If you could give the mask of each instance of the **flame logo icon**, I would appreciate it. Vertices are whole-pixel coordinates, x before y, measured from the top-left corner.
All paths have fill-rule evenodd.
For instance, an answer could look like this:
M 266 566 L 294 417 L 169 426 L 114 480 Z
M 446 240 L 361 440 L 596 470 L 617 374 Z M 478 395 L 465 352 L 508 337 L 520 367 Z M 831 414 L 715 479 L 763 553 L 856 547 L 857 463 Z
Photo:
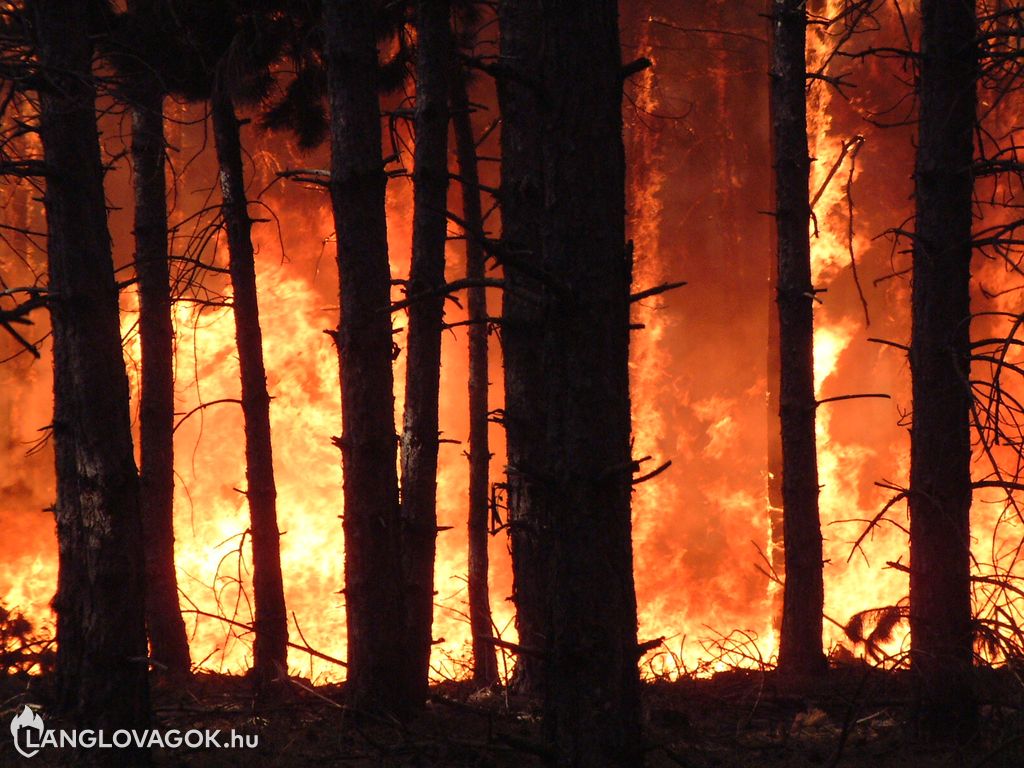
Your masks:
M 22 711 L 12 719 L 10 728 L 15 748 L 23 757 L 30 758 L 39 753 L 38 746 L 41 742 L 41 738 L 45 727 L 42 718 L 26 704 Z M 30 743 L 25 737 L 27 731 L 36 731 L 35 737 Z M 35 747 L 27 750 L 26 746 Z

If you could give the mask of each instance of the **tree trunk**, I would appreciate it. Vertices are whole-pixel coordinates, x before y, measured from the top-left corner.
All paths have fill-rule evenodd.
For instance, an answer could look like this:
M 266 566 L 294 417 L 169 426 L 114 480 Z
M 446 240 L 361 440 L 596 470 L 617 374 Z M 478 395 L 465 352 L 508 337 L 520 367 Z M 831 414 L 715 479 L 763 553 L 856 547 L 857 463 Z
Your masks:
M 31 5 L 41 75 L 39 126 L 47 172 L 45 200 L 48 232 L 49 282 L 54 364 L 54 403 L 53 434 L 57 481 L 56 519 L 59 550 L 58 590 L 52 604 L 57 616 L 57 700 L 59 709 L 79 727 L 145 728 L 150 720 L 144 605 L 144 558 L 138 484 L 130 431 L 128 382 L 122 355 L 117 292 L 113 269 L 91 74 L 92 48 L 87 35 L 89 4 L 83 0 L 39 0 Z M 147 764 L 149 754 L 135 751 L 116 753 L 117 764 Z
M 496 649 L 488 640 L 493 636 L 488 581 L 489 463 L 491 456 L 488 437 L 489 412 L 488 397 L 488 337 L 486 289 L 481 285 L 468 288 L 469 393 L 469 455 L 468 572 L 467 582 L 473 654 L 473 679 L 477 685 L 490 685 L 498 681 Z M 463 217 L 470 232 L 483 234 L 484 226 L 480 193 L 477 155 L 465 71 L 457 68 L 452 81 L 452 117 L 461 185 Z M 466 238 L 466 279 L 480 281 L 485 277 L 486 258 L 481 241 L 470 233 Z
M 642 765 L 637 639 L 637 617 L 632 565 L 630 504 L 632 469 L 628 358 L 631 261 L 625 241 L 625 167 L 621 117 L 622 79 L 616 0 L 543 0 L 541 36 L 542 148 L 545 207 L 540 221 L 544 264 L 556 289 L 545 307 L 540 338 L 546 418 L 540 479 L 551 530 L 550 575 L 551 615 L 546 653 L 545 729 L 555 749 L 554 765 L 593 768 Z
M 413 243 L 408 296 L 413 299 L 408 312 L 405 402 L 401 450 L 401 509 L 403 536 L 404 574 L 408 591 L 406 630 L 413 654 L 410 684 L 416 681 L 416 701 L 425 701 L 432 639 L 434 561 L 437 531 L 436 490 L 439 437 L 438 413 L 447 229 L 447 206 L 448 72 L 451 59 L 450 9 L 447 0 L 419 0 L 416 4 L 417 52 L 416 113 L 415 122 Z
M 140 473 L 141 505 L 146 557 L 146 617 L 153 660 L 164 666 L 170 679 L 188 676 L 191 664 L 186 632 L 179 605 L 174 555 L 173 501 L 174 487 L 174 398 L 172 306 L 169 287 L 168 242 L 164 156 L 163 97 L 154 83 L 140 76 L 132 100 L 132 157 L 134 166 L 136 267 L 140 300 L 139 324 L 142 350 L 140 412 Z
M 972 491 L 970 469 L 970 276 L 973 179 L 972 170 L 977 78 L 976 23 L 974 3 L 923 0 L 921 10 L 921 64 L 919 84 L 919 134 L 916 167 L 916 220 L 913 257 L 911 368 L 913 399 L 910 496 L 911 537 L 910 614 L 913 666 L 919 687 L 919 723 L 924 737 L 932 740 L 969 737 L 977 722 L 971 686 L 972 646 L 969 527 Z
M 507 510 L 513 573 L 513 598 L 516 608 L 516 626 L 520 645 L 539 650 L 547 643 L 549 532 L 537 485 L 546 416 L 542 393 L 543 379 L 538 341 L 544 286 L 534 278 L 541 265 L 541 244 L 538 226 L 543 209 L 543 176 L 540 146 L 540 116 L 537 89 L 541 44 L 537 31 L 541 22 L 540 0 L 500 0 L 498 7 L 500 34 L 500 62 L 508 73 L 498 79 L 498 95 L 502 119 L 501 142 L 501 181 L 502 249 L 505 286 L 502 311 L 502 336 L 505 396 L 504 421 L 507 451 Z M 543 691 L 543 666 L 538 655 L 519 655 L 512 683 L 519 692 L 537 695 Z
M 775 179 L 777 254 L 777 292 L 780 362 L 779 397 L 782 455 L 783 538 L 785 573 L 779 663 L 781 671 L 804 675 L 823 673 L 827 667 L 822 649 L 823 582 L 823 555 L 818 506 L 818 481 L 815 430 L 816 399 L 814 389 L 813 342 L 813 287 L 811 281 L 809 230 L 810 219 L 809 188 L 810 163 L 807 147 L 806 108 L 806 3 L 802 0 L 773 0 L 771 106 Z
M 222 211 L 228 235 L 229 265 L 233 290 L 232 302 L 241 377 L 241 398 L 245 426 L 247 498 L 250 512 L 250 530 L 253 559 L 254 623 L 254 672 L 260 684 L 269 683 L 287 674 L 287 620 L 280 561 L 280 534 L 277 522 L 275 485 L 271 442 L 270 403 L 264 366 L 250 219 L 247 209 L 239 123 L 229 96 L 215 88 L 210 102 L 222 195 Z
M 401 628 L 405 617 L 405 590 L 400 575 L 402 571 L 392 364 L 392 333 L 385 197 L 386 178 L 382 160 L 374 4 L 368 0 L 337 0 L 325 4 L 325 47 L 331 115 L 331 193 L 337 236 L 337 251 L 340 285 L 340 325 L 335 337 L 339 352 L 343 434 L 339 441 L 344 469 L 345 590 L 348 640 L 348 693 L 352 706 L 379 708 L 400 714 L 411 709 L 420 684 L 409 676 L 409 646 Z

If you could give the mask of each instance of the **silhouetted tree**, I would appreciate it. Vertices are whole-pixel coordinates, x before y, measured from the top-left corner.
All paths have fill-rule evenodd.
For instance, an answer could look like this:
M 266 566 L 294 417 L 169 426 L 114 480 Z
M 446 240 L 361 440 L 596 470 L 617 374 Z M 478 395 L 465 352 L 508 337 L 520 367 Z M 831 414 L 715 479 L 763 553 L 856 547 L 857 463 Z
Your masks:
M 524 693 L 539 693 L 542 688 L 543 669 L 538 651 L 545 646 L 549 633 L 547 627 L 548 573 L 550 534 L 539 488 L 542 444 L 546 420 L 546 404 L 541 392 L 544 384 L 539 339 L 544 286 L 537 278 L 542 260 L 539 222 L 542 216 L 544 192 L 540 137 L 539 72 L 541 41 L 536 33 L 541 23 L 540 0 L 499 0 L 500 69 L 497 73 L 498 95 L 502 120 L 501 143 L 501 245 L 505 284 L 503 298 L 501 336 L 504 364 L 507 504 L 513 575 L 513 594 L 519 643 L 532 652 L 518 656 L 512 685 Z
M 806 44 L 807 10 L 804 0 L 773 0 L 772 11 L 771 115 L 775 180 L 779 376 L 778 395 L 781 436 L 784 569 L 784 591 L 778 668 L 789 673 L 810 674 L 825 672 L 826 664 L 822 648 L 823 580 L 823 552 L 818 509 L 818 480 L 815 429 L 816 399 L 814 389 L 813 341 L 813 313 L 814 289 L 811 282 L 809 177 L 810 165 L 807 142 L 806 87 Z
M 117 58 L 125 82 L 122 95 L 130 106 L 132 121 L 132 152 L 135 205 L 134 217 L 135 265 L 139 289 L 139 329 L 142 352 L 140 406 L 140 474 L 141 504 L 146 557 L 146 618 L 153 660 L 164 666 L 169 676 L 179 678 L 189 673 L 191 664 L 185 627 L 180 610 L 174 555 L 173 499 L 174 495 L 174 337 L 169 279 L 163 102 L 166 85 L 155 66 L 145 59 L 148 49 L 137 44 L 148 37 L 137 33 L 154 22 L 151 3 L 135 0 L 129 2 L 124 47 Z
M 484 233 L 476 143 L 467 86 L 467 74 L 463 68 L 454 68 L 451 99 L 452 117 L 461 187 L 463 216 L 469 233 L 465 238 L 466 278 L 477 283 L 468 287 L 469 395 L 469 454 L 468 571 L 467 584 L 473 655 L 473 677 L 476 684 L 487 685 L 498 682 L 496 647 L 488 641 L 493 635 L 488 586 L 489 464 L 491 456 L 488 435 L 489 412 L 488 399 L 488 319 L 486 289 L 481 281 L 485 278 L 486 257 L 482 243 L 475 233 Z
M 254 672 L 261 681 L 269 682 L 287 673 L 287 621 L 280 560 L 280 533 L 278 528 L 271 439 L 270 406 L 263 355 L 253 248 L 241 150 L 240 124 L 225 83 L 214 84 L 210 103 L 222 195 L 222 212 L 228 237 L 229 265 L 233 290 L 232 304 L 241 377 L 241 395 L 245 434 L 246 473 L 253 561 L 254 621 Z
M 107 222 L 92 76 L 91 5 L 87 0 L 34 0 L 27 6 L 38 60 L 39 132 L 44 150 L 49 273 L 54 369 L 54 413 L 52 429 L 56 460 L 57 498 L 55 509 L 59 550 L 58 588 L 53 604 L 57 617 L 57 706 L 80 727 L 145 728 L 149 720 L 144 601 L 144 558 L 138 484 L 129 422 L 128 383 L 122 355 L 117 295 Z M 146 764 L 147 754 L 133 751 L 117 753 L 117 764 Z
M 432 636 L 434 563 L 437 531 L 436 497 L 439 438 L 438 414 L 447 230 L 449 71 L 453 56 L 449 0 L 418 0 L 414 6 L 417 35 L 414 168 L 413 175 L 414 197 L 412 259 L 407 290 L 411 302 L 408 309 L 406 382 L 403 427 L 401 438 L 401 503 L 404 576 L 408 587 L 406 632 L 412 645 L 418 700 L 425 700 Z
M 636 606 L 633 576 L 630 505 L 632 473 L 628 351 L 632 257 L 625 240 L 625 168 L 621 114 L 622 72 L 616 0 L 543 0 L 540 26 L 530 32 L 541 39 L 539 77 L 544 205 L 539 222 L 544 267 L 550 286 L 537 337 L 543 369 L 542 396 L 545 406 L 542 458 L 535 480 L 543 497 L 550 534 L 550 614 L 545 652 L 545 728 L 555 752 L 554 765 L 593 768 L 642 764 Z
M 918 150 L 916 164 L 916 215 L 913 245 L 913 300 L 910 357 L 913 393 L 913 419 L 911 431 L 910 526 L 911 555 L 910 592 L 911 658 L 919 688 L 919 723 L 923 735 L 934 740 L 970 736 L 977 720 L 970 678 L 973 655 L 970 573 L 971 446 L 970 441 L 970 266 L 972 250 L 973 138 L 976 117 L 977 53 L 975 6 L 970 0 L 923 0 L 921 7 Z
M 327 0 L 324 4 L 324 40 L 331 122 L 331 194 L 336 231 L 340 290 L 340 322 L 335 337 L 339 353 L 343 435 L 338 439 L 344 470 L 345 593 L 348 641 L 348 690 L 351 704 L 403 713 L 414 707 L 421 684 L 404 631 L 406 591 L 402 578 L 401 533 L 397 472 L 392 360 L 393 350 L 385 196 L 386 178 L 382 157 L 379 94 L 380 78 L 376 36 L 377 4 L 371 0 Z

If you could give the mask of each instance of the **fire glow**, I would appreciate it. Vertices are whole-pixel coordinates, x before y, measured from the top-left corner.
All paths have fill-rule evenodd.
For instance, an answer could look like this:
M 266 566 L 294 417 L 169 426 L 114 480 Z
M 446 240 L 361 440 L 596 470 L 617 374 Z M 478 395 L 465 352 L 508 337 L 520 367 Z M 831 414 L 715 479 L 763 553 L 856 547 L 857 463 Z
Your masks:
M 746 61 L 716 54 L 731 44 L 712 35 L 703 41 L 710 59 L 673 51 L 680 38 L 654 20 L 633 21 L 636 50 L 656 62 L 629 87 L 627 151 L 631 152 L 630 221 L 638 289 L 681 278 L 689 287 L 635 306 L 631 361 L 635 456 L 651 458 L 640 474 L 672 459 L 673 467 L 637 487 L 634 497 L 634 551 L 641 640 L 664 636 L 666 644 L 645 658 L 645 672 L 656 675 L 771 659 L 776 650 L 769 579 L 756 567 L 770 540 L 765 500 L 765 351 L 768 259 L 767 167 L 744 165 L 743 153 L 766 159 L 766 128 L 751 126 L 743 136 L 721 136 L 716 125 L 737 125 L 728 89 Z M 909 336 L 909 288 L 906 276 L 886 277 L 908 266 L 909 258 L 877 235 L 909 215 L 912 159 L 908 129 L 881 130 L 860 118 L 879 104 L 889 70 L 858 68 L 861 96 L 842 102 L 820 81 L 809 93 L 812 197 L 818 193 L 812 248 L 815 285 L 826 290 L 816 311 L 815 382 L 819 399 L 862 393 L 885 393 L 893 398 L 824 403 L 818 410 L 818 452 L 826 565 L 826 647 L 853 646 L 841 628 L 859 611 L 896 604 L 907 596 L 907 574 L 886 563 L 906 564 L 905 511 L 900 504 L 854 549 L 862 532 L 909 476 L 909 447 L 902 415 L 909 410 L 909 372 L 903 352 L 869 337 L 905 344 Z M 273 432 L 282 561 L 292 640 L 340 659 L 345 655 L 341 465 L 330 437 L 340 432 L 337 355 L 324 331 L 337 321 L 331 216 L 324 195 L 278 184 L 265 198 L 278 218 L 256 227 L 257 266 Z M 239 673 L 248 667 L 251 640 L 209 613 L 247 624 L 252 621 L 241 415 L 237 399 L 238 375 L 231 310 L 184 299 L 176 308 L 177 478 L 175 509 L 177 566 L 194 661 L 209 669 Z M 44 625 L 56 579 L 56 543 L 48 507 L 53 497 L 52 457 L 45 446 L 26 455 L 51 417 L 49 361 L 32 364 L 23 356 L 0 368 L 4 471 L 0 495 L 5 535 L 0 545 L 0 597 Z M 467 486 L 466 334 L 464 326 L 444 333 L 441 415 L 442 443 L 438 484 L 439 534 L 433 668 L 435 678 L 464 676 L 469 653 L 465 579 L 465 517 Z M 981 574 L 1020 573 L 1012 541 L 1020 541 L 1020 519 L 1007 518 L 998 493 L 975 493 L 974 539 Z M 514 641 L 510 564 L 504 532 L 490 539 L 492 612 L 500 637 Z M 412 201 L 408 180 L 391 181 L 388 203 L 393 278 L 404 278 L 408 269 Z M 249 133 L 255 191 L 273 179 L 282 140 Z M 210 169 L 198 163 L 185 169 L 177 219 L 182 228 L 211 181 Z M 122 293 L 123 329 L 134 397 L 138 388 L 134 288 Z M 317 680 L 340 679 L 344 669 L 293 650 L 292 671 Z M 816 27 L 810 42 L 809 68 L 824 66 L 838 32 Z M 717 264 L 740 262 L 729 268 L 764 279 L 735 278 L 732 292 L 703 284 Z M 494 340 L 491 359 L 491 408 L 501 409 L 501 360 Z M 120 264 L 130 261 L 124 213 L 111 220 Z M 1010 279 L 1001 265 L 984 264 L 977 279 L 995 289 Z M 492 427 L 492 481 L 501 481 L 504 436 Z M 685 184 L 702 152 L 715 166 L 695 191 Z M 767 116 L 765 67 L 755 67 L 754 104 Z M 128 172 L 120 167 L 107 180 L 114 202 L 126 196 Z M 709 186 L 725 217 L 714 225 L 698 198 Z M 449 277 L 461 275 L 465 264 L 458 239 L 449 245 Z M 735 333 L 707 330 L 713 318 L 745 316 Z M 872 318 L 868 327 L 853 276 L 851 248 Z M 199 148 L 201 133 L 182 130 L 182 155 Z M 905 625 L 884 648 L 892 654 L 907 646 Z M 992 306 L 1017 312 L 1015 293 L 993 299 Z M 107 125 L 108 156 L 119 150 L 117 126 Z M 686 99 L 697 105 L 695 115 L 679 117 L 676 107 Z M 463 308 L 448 303 L 448 321 L 464 319 Z M 203 257 L 223 267 L 226 255 L 218 248 Z M 842 4 L 831 0 L 820 15 L 835 18 Z M 3 271 L 25 272 L 4 252 Z M 395 380 L 403 381 L 404 355 L 397 356 Z M 763 33 L 751 12 L 750 33 Z M 680 227 L 692 227 L 692 236 L 679 240 Z M 4 338 L 3 358 L 15 350 Z M 501 301 L 489 296 L 493 315 Z

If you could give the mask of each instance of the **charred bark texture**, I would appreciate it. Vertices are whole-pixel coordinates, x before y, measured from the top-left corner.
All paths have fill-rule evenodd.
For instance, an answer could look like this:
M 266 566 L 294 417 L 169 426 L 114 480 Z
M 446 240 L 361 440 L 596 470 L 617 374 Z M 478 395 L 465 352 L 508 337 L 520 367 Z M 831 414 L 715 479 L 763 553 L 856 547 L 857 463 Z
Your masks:
M 135 210 L 134 229 L 136 250 L 135 257 L 140 299 L 139 327 L 142 351 L 140 413 L 140 477 L 142 518 L 146 559 L 146 615 L 152 656 L 173 679 L 188 675 L 191 665 L 186 631 L 179 604 L 174 555 L 173 499 L 174 491 L 174 377 L 173 370 L 174 338 L 169 278 L 165 167 L 164 162 L 163 97 L 156 84 L 139 75 L 132 94 L 132 155 L 134 171 Z
M 488 432 L 489 417 L 488 338 L 486 289 L 481 285 L 468 289 L 469 395 L 469 455 L 468 572 L 467 582 L 473 654 L 473 680 L 479 685 L 489 685 L 498 682 L 496 647 L 487 641 L 493 636 L 488 584 L 489 464 L 491 457 Z M 465 72 L 457 69 L 452 80 L 452 117 L 461 185 L 463 216 L 471 233 L 483 233 L 484 229 L 475 138 Z M 486 257 L 480 239 L 469 234 L 466 239 L 466 278 L 472 281 L 481 281 L 485 276 Z
M 344 473 L 345 590 L 348 640 L 348 688 L 353 706 L 377 708 L 399 713 L 409 710 L 422 684 L 409 676 L 411 652 L 403 632 L 406 592 L 402 580 L 392 361 L 392 334 L 385 196 L 386 179 L 382 160 L 377 54 L 374 27 L 374 3 L 364 0 L 336 0 L 325 4 L 325 47 L 331 116 L 331 193 L 337 236 L 337 253 L 340 283 L 340 324 L 336 336 L 340 365 L 343 434 L 340 440 Z
M 631 422 L 628 369 L 629 305 L 632 265 L 625 239 L 625 167 L 621 116 L 622 82 L 616 0 L 546 0 L 541 3 L 541 71 L 544 205 L 541 221 L 543 266 L 562 290 L 558 298 L 545 304 L 540 338 L 546 418 L 540 479 L 550 526 L 550 616 L 545 658 L 545 729 L 555 750 L 552 765 L 594 768 L 642 765 L 635 589 L 633 581 L 630 506 L 632 467 L 630 440 Z
M 502 312 L 502 337 L 505 397 L 504 420 L 507 450 L 507 502 L 513 575 L 513 594 L 519 643 L 525 647 L 539 649 L 547 643 L 549 530 L 538 487 L 541 462 L 540 454 L 546 421 L 540 348 L 537 343 L 540 331 L 542 286 L 534 277 L 541 265 L 540 222 L 544 195 L 540 144 L 539 69 L 541 42 L 536 32 L 541 22 L 540 0 L 501 0 L 498 5 L 500 36 L 500 62 L 508 74 L 498 79 L 498 96 L 502 119 L 501 142 L 501 181 L 502 251 L 510 256 L 503 263 L 505 285 Z M 539 656 L 519 655 L 511 685 L 524 694 L 539 694 L 543 689 L 543 669 Z
M 783 538 L 785 573 L 779 659 L 779 670 L 799 674 L 824 673 L 827 664 L 822 650 L 823 594 L 823 553 L 818 506 L 818 480 L 815 429 L 816 399 L 814 389 L 813 338 L 813 287 L 811 281 L 809 230 L 810 220 L 809 189 L 810 162 L 807 145 L 806 102 L 806 3 L 802 0 L 774 0 L 772 21 L 773 41 L 771 83 L 771 106 L 776 203 L 777 293 L 780 365 L 779 395 L 782 459 Z
M 437 531 L 436 496 L 439 437 L 438 416 L 447 229 L 448 147 L 448 76 L 451 59 L 450 9 L 447 0 L 420 0 L 416 3 L 417 61 L 414 168 L 413 174 L 414 196 L 413 242 L 408 295 L 414 299 L 408 310 L 405 404 L 401 442 L 401 505 L 404 576 L 408 590 L 406 628 L 411 646 L 416 701 L 425 702 L 432 637 L 434 563 Z
M 144 601 L 144 558 L 138 484 L 129 423 L 129 388 L 122 355 L 117 292 L 113 269 L 91 74 L 92 46 L 87 35 L 89 3 L 79 0 L 40 0 L 31 5 L 41 75 L 39 127 L 48 174 L 44 200 L 47 218 L 54 371 L 54 406 L 53 429 L 57 482 L 56 516 L 59 553 L 58 589 L 53 604 L 57 617 L 57 703 L 78 727 L 146 728 L 149 718 Z M 148 753 L 120 752 L 110 760 L 122 764 L 148 764 Z
M 210 101 L 222 196 L 222 210 L 228 238 L 229 266 L 233 290 L 232 303 L 241 378 L 241 396 L 244 419 L 247 492 L 253 560 L 254 623 L 254 673 L 259 683 L 269 683 L 286 675 L 288 631 L 280 559 L 280 534 L 277 523 L 276 498 L 271 439 L 270 406 L 263 356 L 250 218 L 248 214 L 241 149 L 240 126 L 229 96 L 216 87 Z
M 973 179 L 972 169 L 977 73 L 976 20 L 973 2 L 924 0 L 921 7 L 921 64 L 919 84 L 919 136 L 916 167 L 916 220 L 913 255 L 911 368 L 913 400 L 910 497 L 911 534 L 910 615 L 913 666 L 919 686 L 919 723 L 924 737 L 932 739 L 970 736 L 977 721 L 970 681 L 973 652 L 972 643 L 969 528 L 972 491 L 970 469 L 970 276 Z

